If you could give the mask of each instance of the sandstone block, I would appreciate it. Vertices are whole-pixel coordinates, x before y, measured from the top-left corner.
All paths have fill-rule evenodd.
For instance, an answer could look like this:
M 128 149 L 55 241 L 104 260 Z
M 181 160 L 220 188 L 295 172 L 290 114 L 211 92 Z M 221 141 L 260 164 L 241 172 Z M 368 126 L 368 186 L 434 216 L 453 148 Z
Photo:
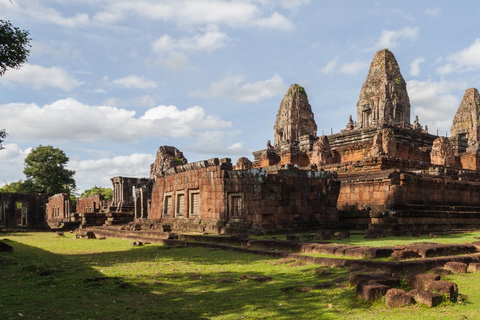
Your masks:
M 426 290 L 426 287 L 431 283 L 440 280 L 440 276 L 436 274 L 410 274 L 406 276 L 405 277 L 405 281 L 410 288 L 420 290 Z
M 425 290 L 431 291 L 435 293 L 443 294 L 447 294 L 450 299 L 456 299 L 456 298 L 458 294 L 458 288 L 457 284 L 454 283 L 449 281 L 439 280 L 438 281 L 434 281 L 429 283 L 425 286 Z
M 441 295 L 437 293 L 435 293 L 428 291 L 418 290 L 414 289 L 409 292 L 410 295 L 414 298 L 415 302 L 426 305 L 426 306 L 430 307 L 434 307 L 440 304 L 443 300 Z
M 469 263 L 467 270 L 469 272 L 475 272 L 480 271 L 480 263 Z
M 368 301 L 378 300 L 382 298 L 387 292 L 390 288 L 391 287 L 381 284 L 375 283 L 369 284 L 363 283 L 359 283 L 356 288 L 356 291 L 357 297 L 365 300 Z
M 417 252 L 419 251 L 408 249 L 404 249 L 406 250 L 397 250 L 393 252 L 391 256 L 393 260 L 400 261 L 402 260 L 413 259 L 421 258 L 422 256 Z
M 392 288 L 387 291 L 385 299 L 387 307 L 391 308 L 407 306 L 411 305 L 414 301 L 412 296 L 403 290 L 395 288 Z
M 444 267 L 444 268 L 453 272 L 454 273 L 463 273 L 467 272 L 467 267 L 469 266 L 465 263 L 459 262 L 447 262 Z

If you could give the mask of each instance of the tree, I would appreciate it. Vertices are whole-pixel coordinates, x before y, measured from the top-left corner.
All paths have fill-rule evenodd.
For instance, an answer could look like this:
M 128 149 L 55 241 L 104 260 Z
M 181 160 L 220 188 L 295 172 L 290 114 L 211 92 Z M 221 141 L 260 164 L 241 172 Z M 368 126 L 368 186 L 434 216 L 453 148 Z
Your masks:
M 90 189 L 85 190 L 80 196 L 81 197 L 86 197 L 94 195 L 100 194 L 104 195 L 105 200 L 107 200 L 109 201 L 113 199 L 113 190 L 112 188 L 98 187 L 96 185 Z
M 2 145 L 2 143 L 8 134 L 7 133 L 5 130 L 6 129 L 2 129 L 1 131 L 0 129 L 0 150 L 4 149 Z
M 30 179 L 24 180 L 26 181 L 19 180 L 16 182 L 12 182 L 7 184 L 0 188 L 0 192 L 17 193 L 30 193 L 35 192 L 34 189 L 33 183 Z
M 27 58 L 30 52 L 30 44 L 31 38 L 29 38 L 29 31 L 23 30 L 13 26 L 10 21 L 0 20 L 0 76 L 3 76 L 7 69 L 8 68 L 12 68 L 17 69 L 21 67 L 21 65 L 27 62 Z
M 73 177 L 76 171 L 67 169 L 64 166 L 68 163 L 69 159 L 62 150 L 49 146 L 40 146 L 33 149 L 25 159 L 24 162 L 25 166 L 23 171 L 27 178 L 27 179 L 32 181 L 34 192 L 46 193 L 50 196 L 59 193 L 67 193 L 69 194 L 75 190 L 76 186 L 75 181 Z

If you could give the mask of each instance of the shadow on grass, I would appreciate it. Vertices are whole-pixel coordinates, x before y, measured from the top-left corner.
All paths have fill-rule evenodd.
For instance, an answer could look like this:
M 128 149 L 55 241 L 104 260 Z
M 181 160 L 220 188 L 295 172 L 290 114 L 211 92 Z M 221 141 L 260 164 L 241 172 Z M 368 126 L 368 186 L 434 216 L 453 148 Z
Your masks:
M 204 248 L 170 248 L 153 245 L 132 248 L 126 251 L 100 253 L 60 255 L 10 240 L 14 253 L 0 253 L 0 272 L 3 285 L 0 294 L 0 319 L 24 318 L 61 319 L 200 319 L 222 318 L 227 319 L 252 318 L 285 319 L 297 318 L 338 319 L 347 310 L 369 308 L 370 304 L 358 300 L 346 281 L 349 272 L 344 269 L 329 269 L 254 255 Z

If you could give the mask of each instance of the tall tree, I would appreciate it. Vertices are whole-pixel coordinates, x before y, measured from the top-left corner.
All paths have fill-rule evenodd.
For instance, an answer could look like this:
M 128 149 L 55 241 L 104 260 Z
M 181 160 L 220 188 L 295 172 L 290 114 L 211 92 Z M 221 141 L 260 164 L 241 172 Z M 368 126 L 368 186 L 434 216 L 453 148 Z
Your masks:
M 69 160 L 69 159 L 62 150 L 49 146 L 40 146 L 33 149 L 25 159 L 24 162 L 25 166 L 23 171 L 27 178 L 27 180 L 31 180 L 35 192 L 47 193 L 50 196 L 59 193 L 67 193 L 69 194 L 75 190 L 76 186 L 75 180 L 73 178 L 75 172 L 74 170 L 70 170 L 65 167 Z
M 17 69 L 21 67 L 21 65 L 27 62 L 27 58 L 30 52 L 30 43 L 31 39 L 29 36 L 29 31 L 23 30 L 13 26 L 10 21 L 0 20 L 0 77 L 4 74 L 8 68 L 12 68 Z

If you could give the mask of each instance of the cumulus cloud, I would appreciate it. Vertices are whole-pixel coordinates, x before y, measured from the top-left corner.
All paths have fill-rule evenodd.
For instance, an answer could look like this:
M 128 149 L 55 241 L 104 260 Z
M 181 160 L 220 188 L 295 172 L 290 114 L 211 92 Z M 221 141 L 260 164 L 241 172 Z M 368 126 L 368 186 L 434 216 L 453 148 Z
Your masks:
M 480 39 L 477 38 L 473 44 L 466 48 L 446 57 L 447 63 L 437 69 L 437 72 L 441 74 L 447 74 L 455 72 L 459 72 L 474 71 L 480 69 Z
M 16 144 L 8 143 L 3 145 L 4 149 L 0 151 L 0 185 L 20 180 L 20 179 L 24 180 L 26 178 L 23 174 L 24 165 L 24 161 L 25 157 L 29 154 L 32 148 L 22 149 Z
M 206 154 L 213 155 L 216 157 L 222 156 L 243 155 L 249 155 L 250 153 L 244 149 L 244 145 L 243 142 L 233 142 L 233 140 L 240 131 L 235 131 L 226 133 L 218 130 L 209 130 L 201 133 L 199 137 L 195 143 L 184 148 L 187 151 L 194 152 L 202 154 Z
M 398 31 L 390 30 L 383 30 L 381 35 L 377 43 L 376 48 L 393 48 L 397 46 L 399 39 L 403 39 L 416 40 L 418 36 L 418 28 L 406 27 Z
M 411 76 L 418 76 L 420 73 L 420 64 L 426 61 L 425 60 L 425 59 L 421 57 L 419 58 L 414 59 L 410 65 L 410 69 L 409 74 Z
M 369 63 L 365 61 L 357 61 L 349 63 L 345 63 L 340 67 L 339 72 L 344 74 L 353 75 L 357 74 L 361 71 L 369 67 Z
M 119 20 L 123 19 L 132 13 L 155 20 L 162 20 L 168 22 L 173 22 L 180 26 L 187 28 L 191 26 L 199 26 L 213 24 L 224 24 L 231 27 L 253 27 L 284 30 L 292 27 L 292 22 L 277 12 L 271 13 L 271 9 L 278 5 L 284 8 L 294 9 L 309 2 L 304 0 L 288 1 L 283 1 L 280 3 L 265 1 L 256 2 L 250 1 L 194 0 L 179 0 L 167 2 L 137 1 L 118 0 L 110 2 L 106 7 L 105 11 L 99 12 L 95 15 L 94 20 L 103 23 L 114 23 Z
M 10 13 L 7 15 L 12 16 L 16 15 L 22 17 L 26 16 L 33 20 L 51 23 L 64 27 L 73 28 L 87 25 L 91 22 L 88 14 L 82 13 L 77 13 L 73 16 L 67 17 L 54 8 L 46 6 L 40 1 L 36 0 L 26 1 L 27 2 L 17 1 L 4 1 L 0 2 L 0 12 L 5 13 Z
M 150 79 L 146 79 L 144 76 L 140 77 L 135 75 L 132 75 L 112 81 L 112 84 L 119 86 L 121 86 L 127 88 L 148 89 L 155 88 L 158 86 L 156 82 L 155 81 Z
M 216 26 L 209 26 L 207 30 L 202 34 L 199 34 L 192 37 L 185 37 L 177 40 L 168 35 L 164 35 L 152 42 L 151 46 L 154 53 L 158 54 L 158 62 L 162 65 L 175 69 L 179 69 L 185 67 L 188 60 L 187 55 L 196 52 L 211 52 L 227 45 L 229 38 L 225 33 L 220 32 Z
M 207 97 L 227 96 L 239 101 L 250 102 L 257 102 L 263 99 L 267 99 L 274 96 L 283 95 L 289 87 L 283 82 L 283 79 L 278 74 L 274 74 L 271 79 L 250 83 L 243 83 L 245 79 L 244 75 L 239 75 L 226 77 L 210 84 L 209 88 L 205 90 L 199 90 L 189 93 L 190 96 Z
M 201 106 L 196 106 L 181 110 L 174 106 L 161 105 L 148 110 L 140 117 L 135 117 L 135 111 L 108 106 L 91 106 L 83 104 L 72 98 L 67 98 L 41 107 L 35 104 L 14 103 L 0 105 L 2 112 L 2 125 L 7 128 L 15 128 L 8 131 L 11 135 L 24 140 L 38 139 L 48 139 L 59 140 L 70 139 L 84 141 L 97 141 L 101 139 L 130 142 L 137 141 L 141 138 L 156 137 L 186 137 L 195 139 L 204 130 L 213 130 L 230 128 L 232 124 L 217 117 L 206 114 Z
M 446 131 L 450 131 L 451 122 L 462 98 L 454 93 L 465 88 L 465 84 L 445 81 L 436 82 L 432 81 L 426 81 L 410 80 L 408 83 L 408 91 L 412 108 L 412 117 L 418 114 L 421 125 L 428 125 L 430 133 L 436 133 L 437 128 L 442 136 Z
M 77 187 L 84 190 L 92 187 L 95 185 L 100 186 L 111 187 L 111 183 L 110 178 L 117 176 L 140 177 L 149 177 L 149 172 L 150 164 L 154 162 L 155 158 L 154 154 L 143 154 L 135 153 L 131 155 L 110 157 L 98 159 L 90 159 L 77 161 L 73 160 L 70 161 L 68 167 L 76 171 L 75 179 L 77 183 Z
M 26 64 L 19 69 L 9 70 L 4 76 L 0 78 L 0 83 L 7 85 L 12 85 L 17 84 L 30 86 L 37 90 L 50 87 L 58 88 L 64 91 L 70 91 L 80 84 L 78 80 L 71 76 L 63 69 L 56 67 L 47 68 L 38 65 Z

